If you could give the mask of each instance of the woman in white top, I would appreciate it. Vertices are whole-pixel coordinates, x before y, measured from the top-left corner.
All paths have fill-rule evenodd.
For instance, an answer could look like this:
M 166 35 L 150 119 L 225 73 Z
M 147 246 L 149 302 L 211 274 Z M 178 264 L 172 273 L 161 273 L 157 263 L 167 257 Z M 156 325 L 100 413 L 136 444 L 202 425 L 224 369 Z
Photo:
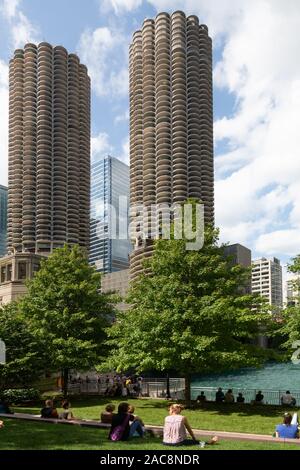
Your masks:
M 169 416 L 166 417 L 163 432 L 163 444 L 170 446 L 184 446 L 199 445 L 203 448 L 205 444 L 214 444 L 218 440 L 217 436 L 213 437 L 210 441 L 206 442 L 200 442 L 196 439 L 194 434 L 190 426 L 186 417 L 181 415 L 181 412 L 183 408 L 180 404 L 172 404 L 169 409 Z M 187 430 L 192 438 L 192 440 L 187 438 Z

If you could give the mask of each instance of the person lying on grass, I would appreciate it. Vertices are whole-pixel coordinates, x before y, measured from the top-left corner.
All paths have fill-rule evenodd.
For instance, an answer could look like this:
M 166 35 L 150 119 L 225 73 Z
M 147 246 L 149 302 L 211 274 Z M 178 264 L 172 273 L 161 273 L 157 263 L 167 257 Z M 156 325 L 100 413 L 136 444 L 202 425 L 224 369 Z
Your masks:
M 214 444 L 218 441 L 218 437 L 214 436 L 213 438 L 208 441 L 200 441 L 196 439 L 192 429 L 186 417 L 181 415 L 183 409 L 182 405 L 178 404 L 172 404 L 169 408 L 169 416 L 166 417 L 163 432 L 163 444 L 170 446 L 188 446 L 199 445 L 203 448 L 206 444 L 209 445 Z M 193 439 L 187 439 L 187 431 Z

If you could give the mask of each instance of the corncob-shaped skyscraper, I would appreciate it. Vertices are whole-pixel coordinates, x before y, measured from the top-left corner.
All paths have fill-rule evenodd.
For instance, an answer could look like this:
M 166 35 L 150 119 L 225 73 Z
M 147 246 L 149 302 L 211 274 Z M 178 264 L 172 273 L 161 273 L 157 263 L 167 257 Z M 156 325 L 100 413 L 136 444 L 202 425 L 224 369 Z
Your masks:
M 212 78 L 212 42 L 206 25 L 200 25 L 197 16 L 186 16 L 183 12 L 177 11 L 172 14 L 160 13 L 154 20 L 146 19 L 141 30 L 135 32 L 130 48 L 130 149 L 131 205 L 140 205 L 149 206 L 162 203 L 171 205 L 192 198 L 200 199 L 204 204 L 206 223 L 214 224 L 214 175 L 213 152 L 213 101 Z M 142 271 L 142 259 L 152 254 L 152 243 L 149 239 L 145 246 L 136 248 L 131 257 L 131 276 L 134 277 Z
M 90 157 L 90 80 L 86 68 L 75 54 L 70 54 L 61 46 L 54 47 L 44 42 L 37 45 L 27 43 L 23 49 L 17 49 L 10 63 L 9 78 L 9 176 L 8 203 L 8 250 L 46 254 L 65 243 L 78 243 L 82 246 L 88 248 L 89 242 Z

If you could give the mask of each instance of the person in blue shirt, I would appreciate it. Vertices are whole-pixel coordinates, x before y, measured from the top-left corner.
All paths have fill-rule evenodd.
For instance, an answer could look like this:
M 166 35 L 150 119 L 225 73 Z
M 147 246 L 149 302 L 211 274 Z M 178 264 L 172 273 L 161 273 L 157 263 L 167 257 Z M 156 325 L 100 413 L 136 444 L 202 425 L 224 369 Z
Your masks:
M 292 415 L 289 413 L 285 413 L 283 419 L 283 424 L 281 424 L 276 426 L 276 437 L 280 438 L 284 438 L 295 439 L 299 437 L 298 429 L 298 425 L 296 424 L 292 424 Z

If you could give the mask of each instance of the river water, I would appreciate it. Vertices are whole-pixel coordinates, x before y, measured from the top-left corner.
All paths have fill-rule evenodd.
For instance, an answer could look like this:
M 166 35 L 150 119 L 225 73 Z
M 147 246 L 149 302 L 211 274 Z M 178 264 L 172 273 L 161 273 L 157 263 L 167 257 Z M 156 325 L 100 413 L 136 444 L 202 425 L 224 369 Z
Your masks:
M 300 365 L 295 365 L 291 362 L 286 363 L 267 363 L 262 369 L 242 369 L 234 371 L 230 371 L 222 374 L 202 375 L 194 376 L 192 383 L 192 387 L 215 387 L 242 389 L 284 390 L 300 390 Z

